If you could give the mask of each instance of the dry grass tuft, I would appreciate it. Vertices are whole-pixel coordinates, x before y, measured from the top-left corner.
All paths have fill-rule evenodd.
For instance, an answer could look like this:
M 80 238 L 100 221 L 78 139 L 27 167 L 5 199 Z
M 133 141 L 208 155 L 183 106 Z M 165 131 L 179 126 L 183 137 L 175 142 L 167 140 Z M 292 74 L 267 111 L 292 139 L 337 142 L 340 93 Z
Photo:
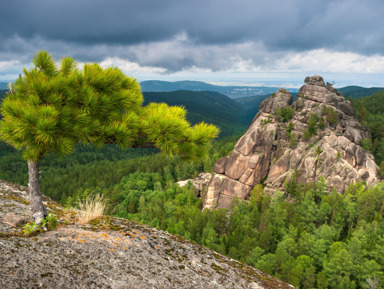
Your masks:
M 104 212 L 106 206 L 105 201 L 102 196 L 98 194 L 98 195 L 93 196 L 89 196 L 84 200 L 79 202 L 78 204 L 79 208 L 78 217 L 78 223 L 81 224 L 85 224 L 92 220 L 97 218 L 103 216 Z

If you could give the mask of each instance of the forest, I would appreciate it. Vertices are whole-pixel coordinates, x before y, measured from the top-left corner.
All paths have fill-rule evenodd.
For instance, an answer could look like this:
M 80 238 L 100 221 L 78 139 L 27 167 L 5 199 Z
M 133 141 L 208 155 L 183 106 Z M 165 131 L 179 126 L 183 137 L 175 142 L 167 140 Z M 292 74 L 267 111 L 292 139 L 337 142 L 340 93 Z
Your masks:
M 362 125 L 369 129 L 371 133 L 371 140 L 365 144 L 365 148 L 371 151 L 371 152 L 375 157 L 375 161 L 379 166 L 382 177 L 384 177 L 384 91 L 381 91 L 368 96 L 356 99 L 349 98 L 355 110 L 355 115 Z
M 246 263 L 292 284 L 297 288 L 381 288 L 384 284 L 384 225 L 383 221 L 384 199 L 384 184 L 380 183 L 371 189 L 360 183 L 351 184 L 344 194 L 339 194 L 335 191 L 328 192 L 323 179 L 315 184 L 299 184 L 293 180 L 286 184 L 293 199 L 287 202 L 285 193 L 276 192 L 274 197 L 264 194 L 262 183 L 252 190 L 249 202 L 233 199 L 232 210 L 201 210 L 202 202 L 191 185 L 181 188 L 177 185 L 177 181 L 195 177 L 198 173 L 211 171 L 215 161 L 231 152 L 235 143 L 244 131 L 243 125 L 229 127 L 229 133 L 212 143 L 206 158 L 192 161 L 163 155 L 155 149 L 144 148 L 121 150 L 116 145 L 106 145 L 100 150 L 88 145 L 78 145 L 74 154 L 61 158 L 50 154 L 40 160 L 42 192 L 66 207 L 76 206 L 79 199 L 101 192 L 108 202 L 108 214 L 133 220 L 173 233 Z M 366 145 L 375 156 L 377 163 L 384 169 L 384 92 L 373 95 L 352 100 L 357 117 L 372 133 L 372 141 Z M 28 178 L 27 166 L 19 152 L 0 141 L 0 179 L 26 185 Z

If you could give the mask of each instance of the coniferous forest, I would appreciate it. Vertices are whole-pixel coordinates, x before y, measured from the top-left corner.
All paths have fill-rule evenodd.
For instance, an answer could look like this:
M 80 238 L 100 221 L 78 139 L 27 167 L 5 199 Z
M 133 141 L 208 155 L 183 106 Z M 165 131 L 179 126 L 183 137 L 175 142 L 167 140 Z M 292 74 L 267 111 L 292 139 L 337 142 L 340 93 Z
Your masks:
M 231 211 L 223 209 L 202 211 L 202 202 L 191 185 L 181 188 L 177 185 L 177 181 L 195 177 L 198 173 L 211 171 L 215 161 L 231 152 L 235 143 L 244 131 L 241 123 L 234 132 L 235 125 L 228 126 L 229 132 L 224 131 L 224 136 L 212 143 L 206 158 L 192 161 L 162 155 L 158 150 L 147 148 L 120 150 L 117 146 L 109 145 L 97 150 L 91 146 L 78 145 L 74 154 L 61 158 L 49 154 L 40 160 L 41 191 L 64 206 L 75 206 L 79 200 L 91 194 L 102 193 L 108 203 L 108 213 L 114 216 L 131 219 L 178 235 L 248 264 L 290 283 L 297 288 L 382 288 L 384 284 L 384 183 L 369 188 L 363 183 L 351 184 L 343 195 L 334 191 L 328 192 L 324 179 L 315 184 L 300 184 L 293 180 L 286 184 L 292 197 L 288 201 L 283 193 L 278 192 L 272 197 L 263 193 L 263 184 L 258 185 L 252 190 L 249 202 L 233 199 Z M 352 100 L 356 117 L 371 130 L 372 138 L 364 147 L 373 153 L 380 168 L 384 173 L 384 92 Z M 0 141 L 0 179 L 27 186 L 28 170 L 20 152 Z

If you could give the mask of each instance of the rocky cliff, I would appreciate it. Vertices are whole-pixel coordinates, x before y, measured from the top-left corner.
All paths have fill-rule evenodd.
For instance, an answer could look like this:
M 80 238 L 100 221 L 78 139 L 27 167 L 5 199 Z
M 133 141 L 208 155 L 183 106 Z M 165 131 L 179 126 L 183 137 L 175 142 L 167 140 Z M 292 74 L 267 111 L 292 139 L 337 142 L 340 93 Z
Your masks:
M 177 236 L 127 220 L 109 217 L 103 217 L 92 221 L 85 225 L 74 224 L 74 211 L 65 210 L 48 198 L 44 197 L 44 203 L 50 213 L 57 215 L 62 225 L 52 231 L 28 236 L 21 231 L 26 222 L 32 221 L 28 207 L 28 194 L 25 188 L 0 181 L 0 285 L 4 288 L 256 288 L 294 288 L 289 285 L 260 271 L 195 244 Z
M 285 191 L 284 184 L 286 180 L 291 180 L 296 170 L 296 182 L 312 182 L 324 177 L 329 188 L 342 193 L 351 182 L 361 181 L 374 186 L 380 179 L 373 155 L 361 146 L 370 136 L 369 131 L 360 124 L 354 117 L 354 111 L 349 101 L 329 83 L 325 84 L 323 78 L 319 76 L 305 78 L 305 84 L 300 89 L 294 102 L 288 91 L 281 89 L 262 102 L 259 111 L 245 134 L 239 139 L 230 155 L 218 160 L 214 166 L 214 173 L 210 181 L 204 201 L 204 208 L 229 208 L 233 197 L 247 199 L 253 187 L 261 182 L 265 184 L 265 192 L 272 194 L 277 190 Z

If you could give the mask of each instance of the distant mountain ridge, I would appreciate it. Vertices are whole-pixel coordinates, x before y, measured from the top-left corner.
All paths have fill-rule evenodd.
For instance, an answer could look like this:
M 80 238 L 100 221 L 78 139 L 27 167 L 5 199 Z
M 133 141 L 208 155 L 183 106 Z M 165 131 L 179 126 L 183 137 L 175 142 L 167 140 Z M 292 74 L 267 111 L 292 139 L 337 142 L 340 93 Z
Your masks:
M 144 81 L 140 83 L 143 92 L 168 92 L 180 90 L 201 91 L 213 91 L 218 92 L 227 96 L 230 98 L 235 99 L 258 96 L 264 96 L 269 95 L 277 91 L 281 87 L 271 86 L 225 86 L 215 85 L 199 81 L 178 81 L 174 82 L 154 80 L 147 81 Z M 384 87 L 364 87 L 352 85 L 337 89 L 347 98 L 357 98 L 367 96 L 384 90 Z M 9 82 L 0 82 L 0 90 L 7 90 Z M 289 88 L 288 90 L 293 95 L 299 90 L 295 88 Z
M 252 96 L 259 95 L 263 95 L 270 94 L 274 92 L 279 89 L 276 87 L 272 87 L 262 86 L 258 87 L 254 86 L 222 86 L 209 84 L 204 82 L 196 81 L 181 81 L 171 82 L 163 81 L 151 80 L 149 81 L 144 81 L 140 83 L 143 92 L 168 92 L 180 90 L 203 91 L 213 91 L 218 92 L 227 96 L 233 99 Z M 292 92 L 297 92 L 297 89 L 288 89 Z
M 178 81 L 174 82 L 154 80 L 147 81 L 144 81 L 140 83 L 143 92 L 168 92 L 180 90 L 203 91 L 213 91 L 221 93 L 229 97 L 234 99 L 254 96 L 269 95 L 277 91 L 281 87 L 271 86 L 226 86 L 214 85 L 199 81 Z M 367 96 L 384 90 L 384 87 L 364 87 L 352 85 L 337 89 L 347 98 L 349 97 L 356 98 Z M 9 82 L 0 82 L 0 90 L 7 90 Z M 295 88 L 289 88 L 288 91 L 294 94 L 299 90 Z
M 382 87 L 372 87 L 368 88 L 359 86 L 347 86 L 345 87 L 337 89 L 347 98 L 351 97 L 352 98 L 358 98 L 368 96 L 373 94 L 384 90 L 384 88 Z

